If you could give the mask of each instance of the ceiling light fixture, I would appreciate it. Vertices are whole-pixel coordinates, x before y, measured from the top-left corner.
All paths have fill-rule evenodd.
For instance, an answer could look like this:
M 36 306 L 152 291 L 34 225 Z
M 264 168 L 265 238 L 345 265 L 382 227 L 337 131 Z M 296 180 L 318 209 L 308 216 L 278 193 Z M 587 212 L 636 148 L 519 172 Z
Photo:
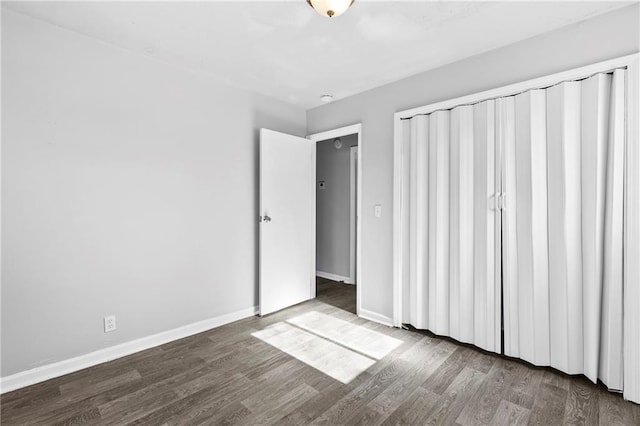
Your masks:
M 328 103 L 332 101 L 333 101 L 333 96 L 328 94 L 325 94 L 320 96 L 320 101 L 324 103 Z
M 323 16 L 331 18 L 339 16 L 345 12 L 353 4 L 355 0 L 307 0 L 307 3 L 318 13 Z

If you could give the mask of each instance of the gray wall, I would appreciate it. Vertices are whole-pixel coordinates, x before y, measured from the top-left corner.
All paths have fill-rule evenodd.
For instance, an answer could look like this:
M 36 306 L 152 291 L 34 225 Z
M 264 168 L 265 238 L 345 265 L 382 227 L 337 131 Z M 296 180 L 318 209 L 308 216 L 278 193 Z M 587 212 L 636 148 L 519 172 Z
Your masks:
M 316 270 L 346 277 L 350 276 L 350 146 L 357 146 L 357 135 L 341 137 L 343 147 L 337 151 L 333 145 L 333 139 L 317 143 L 317 181 L 325 181 L 325 189 L 316 188 Z
M 640 7 L 636 4 L 610 13 L 492 51 L 313 109 L 307 111 L 307 133 L 311 134 L 355 123 L 362 122 L 363 128 L 361 151 L 363 174 L 363 200 L 361 216 L 363 229 L 362 242 L 362 275 L 359 280 L 362 286 L 362 308 L 391 318 L 393 301 L 392 282 L 393 120 L 394 112 L 478 92 L 636 52 L 640 49 L 638 24 Z M 382 204 L 382 218 L 374 218 L 374 204 Z
M 6 10 L 2 14 L 2 370 L 3 376 L 195 322 L 257 305 L 257 213 L 258 128 L 263 126 L 298 135 L 305 135 L 305 113 L 269 98 L 219 84 L 209 77 L 165 64 Z M 116 314 L 118 330 L 104 335 L 102 317 Z

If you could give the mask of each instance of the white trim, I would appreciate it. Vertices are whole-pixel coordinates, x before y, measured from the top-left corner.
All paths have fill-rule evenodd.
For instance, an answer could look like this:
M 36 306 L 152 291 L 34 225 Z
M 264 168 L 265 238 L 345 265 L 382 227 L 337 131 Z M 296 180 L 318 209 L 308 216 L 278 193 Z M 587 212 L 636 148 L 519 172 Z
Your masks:
M 0 393 L 5 393 L 87 368 L 170 342 L 197 334 L 235 321 L 256 315 L 259 307 L 255 306 L 190 324 L 180 327 L 120 344 L 54 363 L 45 365 L 0 378 Z
M 435 103 L 394 113 L 394 164 L 393 227 L 393 324 L 397 327 L 401 327 L 402 315 L 402 264 L 403 260 L 401 231 L 402 227 L 402 202 L 401 198 L 402 182 L 402 139 L 401 120 L 409 118 L 419 114 L 428 114 L 438 110 L 449 109 L 457 106 L 477 103 L 485 100 L 517 94 L 531 89 L 548 87 L 563 81 L 581 79 L 600 72 L 604 72 L 623 67 L 633 70 L 630 74 L 635 80 L 637 71 L 639 53 L 629 55 L 537 78 L 469 95 Z M 635 98 L 635 104 L 629 103 L 628 117 L 638 117 L 637 102 Z M 637 140 L 637 128 L 629 125 L 629 136 L 634 135 Z M 628 250 L 632 247 L 638 247 L 639 243 L 635 242 L 626 244 L 625 249 Z M 638 89 L 628 89 L 629 96 L 637 96 Z M 633 165 L 627 164 L 627 171 L 632 167 L 640 167 L 640 164 Z M 633 221 L 627 219 L 627 230 Z M 640 331 L 637 344 L 640 353 Z M 640 399 L 640 385 L 638 391 L 634 390 Z M 625 212 L 626 217 L 631 212 Z M 639 370 L 636 374 L 640 374 L 640 363 Z
M 311 248 L 310 271 L 310 300 L 316 298 L 316 277 L 315 273 L 316 269 L 316 224 L 317 219 L 316 216 L 316 203 L 317 197 L 316 193 L 317 161 L 317 143 L 313 143 L 312 157 L 311 162 L 312 173 L 311 174 L 312 178 L 310 183 L 311 185 L 311 197 L 312 220 L 311 222 L 313 225 L 310 230 L 311 234 Z
M 309 135 L 306 137 L 309 139 L 316 142 L 324 141 L 324 140 L 347 136 L 352 134 L 356 134 L 360 135 L 362 127 L 363 126 L 359 123 L 334 129 L 322 132 Z
M 356 280 L 356 271 L 357 247 L 356 243 L 357 235 L 357 181 L 358 155 L 358 146 L 352 146 L 350 149 L 350 219 L 349 223 L 350 235 L 350 255 L 349 278 L 349 283 L 355 284 Z
M 362 123 L 351 125 L 314 134 L 308 135 L 307 138 L 316 142 L 338 137 L 342 137 L 353 134 L 357 134 L 358 156 L 357 181 L 357 209 L 358 215 L 357 219 L 356 240 L 356 282 L 357 286 L 356 291 L 356 313 L 359 317 L 362 310 L 362 292 L 366 282 L 363 278 L 362 263 L 362 221 L 360 215 L 362 211 L 363 165 L 363 153 L 364 149 L 362 137 Z M 315 282 L 314 284 L 314 292 L 315 290 Z
M 388 326 L 393 328 L 393 321 L 390 317 L 367 310 L 361 309 L 358 316 L 364 319 L 368 320 Z
M 624 311 L 623 329 L 625 333 L 624 340 L 624 388 L 623 397 L 640 405 L 640 311 L 638 307 L 640 303 L 640 263 L 636 260 L 640 258 L 640 124 L 638 120 L 640 113 L 640 54 L 635 54 L 627 66 L 627 89 L 626 97 L 628 118 L 635 117 L 635 119 L 627 119 L 627 136 L 625 158 L 624 226 L 624 245 L 623 250 L 625 258 L 623 275 Z
M 353 284 L 355 283 L 350 280 L 350 277 L 344 276 L 339 275 L 322 271 L 316 271 L 315 274 L 316 276 L 334 281 L 343 282 L 346 284 Z
M 393 320 L 392 322 L 395 327 L 402 327 L 402 303 L 403 299 L 402 288 L 403 273 L 402 264 L 403 258 L 402 229 L 403 225 L 402 220 L 402 166 L 402 143 L 403 137 L 401 117 L 396 113 L 394 116 L 394 143 L 393 196 L 393 283 Z
M 474 104 L 486 100 L 501 97 L 513 95 L 526 91 L 538 88 L 545 88 L 564 81 L 585 78 L 594 74 L 628 66 L 632 63 L 637 54 L 633 54 L 565 71 L 537 78 L 468 95 L 394 113 L 394 117 L 407 118 L 420 114 L 428 114 L 438 110 L 444 110 L 467 104 Z

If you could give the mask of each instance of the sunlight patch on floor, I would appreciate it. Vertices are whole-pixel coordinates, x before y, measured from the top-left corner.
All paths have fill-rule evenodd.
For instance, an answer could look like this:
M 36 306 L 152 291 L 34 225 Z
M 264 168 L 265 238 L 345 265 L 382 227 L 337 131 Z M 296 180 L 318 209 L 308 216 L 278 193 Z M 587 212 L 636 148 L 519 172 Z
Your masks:
M 286 323 L 280 322 L 252 334 L 252 335 L 331 377 L 345 384 L 349 382 L 375 363 L 375 360 L 352 351 L 332 342 Z
M 313 333 L 368 356 L 379 360 L 401 345 L 402 341 L 386 335 L 316 311 L 312 311 L 288 320 L 287 322 L 309 331 Z
M 294 318 L 274 324 L 262 330 L 252 333 L 253 336 L 271 345 L 304 363 L 341 382 L 346 384 L 373 365 L 400 345 L 402 341 L 351 323 L 318 312 L 313 311 Z

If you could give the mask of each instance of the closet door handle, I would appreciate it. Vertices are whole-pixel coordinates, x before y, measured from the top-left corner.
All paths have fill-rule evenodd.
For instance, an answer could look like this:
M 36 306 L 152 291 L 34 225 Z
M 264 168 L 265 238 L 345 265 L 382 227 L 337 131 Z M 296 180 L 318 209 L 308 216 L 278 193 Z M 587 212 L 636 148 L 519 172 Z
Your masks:
M 505 201 L 506 193 L 504 192 L 496 192 L 494 195 L 494 206 L 496 211 L 502 211 L 506 210 L 506 199 Z
M 506 199 L 505 201 L 506 194 L 505 192 L 502 192 L 498 193 L 498 207 L 500 211 L 502 211 L 506 210 Z

